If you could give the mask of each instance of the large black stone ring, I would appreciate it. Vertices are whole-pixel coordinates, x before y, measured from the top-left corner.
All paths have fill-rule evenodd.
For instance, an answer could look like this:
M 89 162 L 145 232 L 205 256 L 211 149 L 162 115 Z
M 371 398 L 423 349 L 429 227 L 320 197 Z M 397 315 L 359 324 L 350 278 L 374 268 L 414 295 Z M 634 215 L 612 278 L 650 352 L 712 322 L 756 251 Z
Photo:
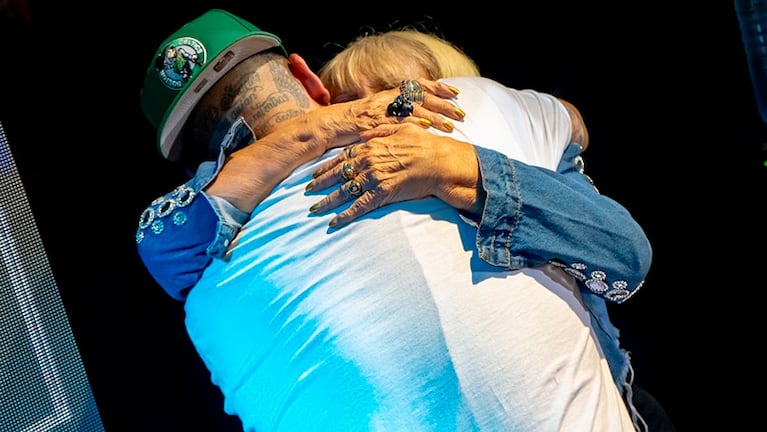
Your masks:
M 361 195 L 363 191 L 360 182 L 355 179 L 346 182 L 341 185 L 341 191 L 349 195 L 357 197 Z
M 403 97 L 412 103 L 420 105 L 423 103 L 424 96 L 422 88 L 418 82 L 414 80 L 403 80 L 400 85 L 400 92 Z
M 342 177 L 344 181 L 348 181 L 356 177 L 356 171 L 350 163 L 346 162 L 342 165 Z
M 387 116 L 406 117 L 412 115 L 413 111 L 413 106 L 411 102 L 401 94 L 395 98 L 393 102 L 388 105 L 387 110 Z

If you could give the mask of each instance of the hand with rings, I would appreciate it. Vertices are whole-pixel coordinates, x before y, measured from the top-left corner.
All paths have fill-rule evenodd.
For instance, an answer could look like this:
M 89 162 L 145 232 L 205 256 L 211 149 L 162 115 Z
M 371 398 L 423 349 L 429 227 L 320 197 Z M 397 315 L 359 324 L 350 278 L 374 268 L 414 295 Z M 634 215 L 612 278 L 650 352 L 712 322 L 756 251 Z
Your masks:
M 318 191 L 340 184 L 310 208 L 311 213 L 324 213 L 352 200 L 351 205 L 331 220 L 330 227 L 341 227 L 374 210 L 392 203 L 429 197 L 439 198 L 456 208 L 464 210 L 473 210 L 478 206 L 480 175 L 475 151 L 473 145 L 445 136 L 438 136 L 411 124 L 381 125 L 363 134 L 366 142 L 348 147 L 315 171 L 313 180 L 307 186 L 307 191 Z
M 363 192 L 361 184 L 356 178 L 357 176 L 357 172 L 351 163 L 348 160 L 342 164 L 341 175 L 342 183 L 340 189 L 344 194 L 350 197 L 359 197 Z M 351 154 L 351 145 L 347 150 L 348 154 Z
M 467 114 L 452 101 L 458 93 L 458 89 L 440 82 L 423 79 L 417 80 L 404 80 L 396 88 L 380 91 L 367 97 L 347 102 L 339 103 L 348 106 L 355 119 L 358 130 L 362 131 L 371 129 L 383 124 L 411 123 L 426 128 L 433 127 L 445 132 L 451 132 L 454 128 L 453 121 L 461 121 Z

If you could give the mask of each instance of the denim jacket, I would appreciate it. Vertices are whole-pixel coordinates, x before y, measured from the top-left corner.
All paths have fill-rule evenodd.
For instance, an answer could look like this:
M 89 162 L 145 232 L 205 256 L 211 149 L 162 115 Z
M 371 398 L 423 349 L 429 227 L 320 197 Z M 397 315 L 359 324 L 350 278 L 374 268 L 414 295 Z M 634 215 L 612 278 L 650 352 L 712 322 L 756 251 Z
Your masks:
M 578 281 L 584 305 L 589 312 L 595 332 L 609 365 L 614 380 L 626 397 L 634 424 L 642 422 L 632 400 L 631 382 L 633 378 L 629 352 L 621 348 L 618 330 L 609 319 L 607 301 L 620 303 L 631 297 L 643 284 L 652 259 L 652 248 L 642 229 L 625 208 L 598 192 L 592 181 L 583 171 L 584 166 L 578 145 L 570 144 L 565 151 L 556 172 L 533 167 L 481 147 L 476 148 L 487 198 L 478 229 L 476 244 L 480 257 L 489 264 L 509 269 L 517 269 L 547 261 L 560 267 Z
M 616 382 L 623 391 L 629 389 L 630 357 L 619 345 L 618 331 L 609 320 L 606 302 L 624 302 L 640 288 L 649 269 L 652 253 L 650 245 L 643 231 L 625 208 L 599 193 L 584 173 L 578 144 L 571 144 L 567 148 L 556 172 L 517 161 L 495 151 L 476 146 L 484 187 L 487 193 L 484 210 L 478 222 L 463 216 L 467 222 L 477 227 L 476 245 L 480 257 L 489 264 L 511 270 L 551 263 L 560 267 L 578 280 L 585 306 L 591 313 L 592 321 Z M 136 238 L 138 252 L 145 266 L 161 287 L 174 299 L 182 301 L 212 259 L 225 259 L 226 249 L 249 216 L 222 199 L 207 195 L 203 190 L 217 175 L 228 152 L 251 140 L 252 134 L 242 121 L 237 121 L 224 139 L 218 159 L 202 163 L 189 181 L 154 201 L 141 213 Z

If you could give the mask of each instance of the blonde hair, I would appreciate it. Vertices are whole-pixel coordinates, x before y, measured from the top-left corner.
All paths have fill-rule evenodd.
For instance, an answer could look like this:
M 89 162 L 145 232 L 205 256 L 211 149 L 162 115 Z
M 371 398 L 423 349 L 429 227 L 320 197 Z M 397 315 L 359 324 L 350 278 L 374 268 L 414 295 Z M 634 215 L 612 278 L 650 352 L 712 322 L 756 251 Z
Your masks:
M 422 32 L 414 29 L 401 29 L 361 36 L 350 43 L 339 53 L 320 68 L 318 75 L 333 97 L 343 93 L 350 94 L 359 93 L 361 87 L 364 82 L 372 83 L 382 89 L 396 87 L 403 80 L 411 77 L 403 76 L 409 68 L 418 68 L 425 78 L 433 80 L 455 76 L 479 76 L 479 69 L 475 62 L 458 47 L 434 34 Z

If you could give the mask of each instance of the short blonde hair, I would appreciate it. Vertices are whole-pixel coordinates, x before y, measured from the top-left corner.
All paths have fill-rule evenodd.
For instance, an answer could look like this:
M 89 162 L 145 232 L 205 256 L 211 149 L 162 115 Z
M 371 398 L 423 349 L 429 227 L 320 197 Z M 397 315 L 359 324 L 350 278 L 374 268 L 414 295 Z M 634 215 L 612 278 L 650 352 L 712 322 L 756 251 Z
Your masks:
M 455 76 L 479 76 L 479 69 L 475 62 L 458 47 L 434 34 L 412 29 L 400 29 L 360 36 L 349 44 L 339 53 L 320 68 L 318 75 L 334 98 L 341 93 L 357 93 L 363 81 L 375 83 L 382 88 L 392 88 L 408 77 L 403 75 L 408 68 L 403 67 L 404 64 L 421 69 L 426 78 L 433 80 Z

